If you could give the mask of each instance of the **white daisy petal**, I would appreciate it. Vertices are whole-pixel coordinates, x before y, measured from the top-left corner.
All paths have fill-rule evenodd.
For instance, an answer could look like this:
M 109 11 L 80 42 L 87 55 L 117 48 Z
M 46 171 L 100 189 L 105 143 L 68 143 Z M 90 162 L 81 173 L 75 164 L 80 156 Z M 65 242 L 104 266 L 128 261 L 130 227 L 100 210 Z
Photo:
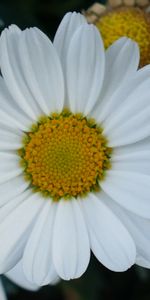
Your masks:
M 20 58 L 20 56 L 18 46 L 20 43 L 20 37 L 22 36 L 22 32 L 17 28 L 18 27 L 13 25 L 3 31 L 1 35 L 0 51 L 1 71 L 8 89 L 14 100 L 20 109 L 21 108 L 32 120 L 36 120 L 36 117 L 39 112 L 38 108 L 27 86 L 26 81 L 22 72 L 21 63 L 20 65 L 22 58 L 23 60 L 22 54 Z
M 1 279 L 0 282 L 0 299 L 3 300 L 7 300 L 5 292 L 3 286 Z
M 48 285 L 46 284 L 55 285 L 60 282 L 60 278 L 56 272 L 55 268 L 53 273 L 52 274 L 52 270 L 50 267 L 50 270 L 47 276 L 44 280 L 43 285 Z
M 60 62 L 56 51 L 51 42 L 46 35 L 36 28 L 31 28 L 25 30 L 22 34 L 20 40 L 20 47 L 19 49 L 20 53 L 23 57 L 21 60 L 22 70 L 28 86 L 30 90 L 31 90 L 35 100 L 40 107 L 41 111 L 47 114 L 49 114 L 54 111 L 61 111 L 63 107 L 64 101 L 64 83 L 62 71 Z
M 66 58 L 69 46 L 74 33 L 82 24 L 87 23 L 85 17 L 79 13 L 73 12 L 74 13 L 68 12 L 64 17 L 61 22 L 56 32 L 54 39 L 54 46 L 56 49 L 61 61 L 63 69 L 65 70 Z
M 28 187 L 30 183 L 24 180 L 24 178 L 20 175 L 10 180 L 5 182 L 2 184 L 0 184 L 0 193 L 1 197 L 0 202 L 0 207 L 1 207 L 15 197 L 16 197 L 26 190 Z
M 5 274 L 6 277 L 16 284 L 24 289 L 26 289 L 32 291 L 37 291 L 39 288 L 35 285 L 31 284 L 26 278 L 23 272 L 22 265 L 22 261 L 23 260 L 19 261 L 15 267 Z
M 145 150 L 141 150 L 137 147 L 136 151 L 129 152 L 125 153 L 127 152 L 120 153 L 122 152 L 120 150 L 118 154 L 117 148 L 115 148 L 112 156 L 111 160 L 113 163 L 116 162 L 133 162 L 133 163 L 138 160 L 138 161 L 147 160 L 149 159 L 150 151 L 150 149 Z
M 118 80 L 121 83 L 126 79 L 132 74 L 133 75 L 138 68 L 140 56 L 139 49 L 137 43 L 130 39 L 125 37 L 122 37 L 112 44 L 106 51 L 106 65 L 105 77 L 112 85 L 112 81 L 113 83 L 117 88 L 118 86 Z M 111 85 L 111 87 L 107 86 L 110 90 L 108 91 L 114 92 L 114 86 Z M 111 70 L 110 68 L 111 65 Z
M 147 86 L 148 88 L 150 72 L 150 67 L 148 66 L 147 66 L 135 72 L 134 72 L 120 84 L 119 84 L 117 90 L 116 88 L 113 94 L 107 99 L 103 102 L 103 106 L 105 107 L 102 107 L 100 102 L 99 110 L 97 116 L 97 121 L 101 122 L 105 120 L 107 121 L 106 126 L 108 126 L 111 116 L 113 117 L 116 113 L 117 109 L 122 107 L 127 99 L 131 96 L 132 96 L 135 91 L 136 93 L 137 86 L 142 92 L 142 88 L 145 96 L 144 84 L 146 89 Z
M 68 52 L 67 63 L 67 85 L 70 109 L 74 112 L 83 112 L 83 114 L 88 114 L 91 110 L 98 99 L 101 89 L 103 81 L 104 76 L 105 58 L 104 54 L 103 43 L 99 34 L 98 30 L 92 25 L 86 25 L 81 26 L 76 32 L 72 38 Z
M 18 161 L 19 163 L 19 158 L 17 154 L 14 152 L 15 153 L 9 152 L 1 152 L 0 155 L 0 162 L 1 170 L 6 168 L 6 170 L 8 166 L 8 168 L 10 167 L 11 169 L 12 165 L 15 169 L 15 163 L 17 166 Z
M 8 215 L 9 216 L 2 221 L 0 228 L 1 243 L 0 252 L 0 273 L 5 273 L 14 267 L 15 265 L 20 259 L 22 255 L 24 247 L 28 237 L 31 227 L 35 218 L 39 212 L 44 202 L 38 194 L 33 194 L 33 195 L 24 200 L 19 206 L 14 209 L 12 213 Z
M 32 192 L 31 191 L 30 189 L 24 191 L 18 195 L 17 194 L 15 198 L 12 193 L 11 200 L 1 207 L 0 212 L 0 225 L 10 213 L 14 211 L 14 209 L 20 205 L 26 198 L 30 196 Z
M 119 171 L 111 170 L 107 172 L 106 179 L 102 181 L 101 182 L 100 184 L 103 190 L 112 198 L 122 206 L 131 211 L 141 216 L 146 218 L 150 218 L 150 211 L 149 190 L 150 176 L 145 175 L 143 174 L 139 174 L 135 172 L 131 172 L 118 170 Z
M 14 129 L 15 133 L 16 131 L 16 129 L 20 129 L 26 131 L 27 131 L 28 128 L 26 127 L 23 126 L 25 125 L 20 124 L 16 118 L 16 120 L 9 115 L 9 114 L 5 112 L 1 109 L 0 110 L 0 126 L 7 128 L 6 127 L 9 129 L 9 128 Z
M 87 231 L 85 226 L 83 217 L 81 212 L 77 201 L 73 200 L 69 201 L 61 200 L 58 205 L 58 208 L 56 213 L 56 217 L 54 225 L 53 240 L 53 254 L 54 264 L 57 271 L 60 277 L 67 280 L 81 276 L 87 267 L 90 257 L 90 252 L 89 241 Z
M 1 136 L 0 143 L 0 151 L 15 150 L 16 150 L 22 147 L 22 143 L 21 141 L 22 137 L 20 132 L 20 137 L 18 133 L 17 135 L 16 132 L 11 131 L 7 128 L 5 126 L 5 128 L 0 127 L 0 138 Z
M 113 150 L 113 154 L 111 159 L 113 170 L 127 171 L 141 173 L 145 174 L 150 175 L 150 137 L 149 137 L 142 140 L 140 141 L 129 145 L 118 147 Z
M 113 170 L 121 171 L 134 172 L 141 173 L 145 174 L 150 175 L 150 150 L 145 150 L 127 153 L 117 153 L 117 150 L 116 150 L 112 157 L 112 164 Z
M 31 119 L 27 116 L 25 114 L 18 106 L 13 99 L 8 90 L 5 83 L 4 79 L 1 76 L 0 79 L 0 116 L 1 114 L 0 123 L 3 124 L 3 123 L 12 130 L 12 127 L 17 130 L 18 129 L 26 131 L 29 127 L 31 123 Z
M 119 146 L 136 142 L 148 136 L 149 120 L 150 111 L 149 100 L 150 94 L 149 90 L 150 80 L 150 68 L 148 65 L 146 68 L 137 72 L 135 76 L 128 82 L 122 86 L 118 92 L 111 98 L 109 107 L 111 114 L 109 114 L 107 118 L 103 124 L 104 130 L 104 134 L 108 136 L 109 141 L 112 146 Z M 136 125 L 136 132 L 132 133 Z
M 16 177 L 21 174 L 22 174 L 23 170 L 19 165 L 20 158 L 16 154 L 4 152 L 1 152 L 0 155 L 0 184 L 1 184 L 7 181 Z
M 109 140 L 109 145 L 112 147 L 120 146 L 132 143 L 134 143 L 143 139 L 149 136 L 150 129 L 150 125 L 149 121 L 150 117 L 150 105 L 138 113 L 137 114 L 135 113 L 134 115 L 134 109 L 130 108 L 133 114 L 128 120 L 122 120 L 122 124 L 118 124 L 116 128 L 113 130 L 107 131 L 107 127 L 105 127 L 104 133 L 107 137 Z M 135 130 L 136 127 L 136 132 Z
M 129 81 L 129 78 L 134 74 L 138 67 L 139 61 L 139 48 L 135 42 L 125 37 L 122 37 L 112 44 L 106 51 L 106 63 L 105 70 L 104 81 L 100 97 L 100 100 L 93 111 L 93 115 L 97 120 L 102 122 L 110 112 L 110 101 L 112 96 L 120 87 L 125 81 Z
M 26 245 L 23 257 L 23 268 L 26 275 L 29 281 L 33 283 L 41 286 L 52 282 L 57 278 L 57 274 L 52 261 L 52 239 L 53 227 L 55 212 L 57 205 L 48 200 L 47 200 L 36 222 Z
M 105 204 L 105 200 L 104 195 L 100 192 L 99 199 L 93 194 L 89 195 L 88 199 L 84 199 L 80 201 L 84 214 L 90 238 L 91 249 L 100 262 L 110 269 L 114 271 L 124 271 L 133 265 L 135 261 L 136 251 L 134 243 L 130 235 L 119 219 L 117 219 L 113 213 L 109 209 Z
M 118 217 L 120 219 L 131 234 L 135 242 L 137 250 L 136 263 L 141 266 L 150 268 L 150 250 L 149 252 L 150 246 L 150 240 L 149 236 L 150 228 L 150 220 L 143 218 L 140 217 L 126 210 L 121 208 L 121 206 L 116 203 L 110 198 L 107 195 L 107 199 L 105 198 L 106 203 L 109 207 Z
M 150 137 L 148 137 L 144 139 L 135 143 L 114 148 L 113 153 L 113 157 L 122 157 L 123 155 L 127 155 L 127 154 L 139 152 L 144 151 L 150 151 Z

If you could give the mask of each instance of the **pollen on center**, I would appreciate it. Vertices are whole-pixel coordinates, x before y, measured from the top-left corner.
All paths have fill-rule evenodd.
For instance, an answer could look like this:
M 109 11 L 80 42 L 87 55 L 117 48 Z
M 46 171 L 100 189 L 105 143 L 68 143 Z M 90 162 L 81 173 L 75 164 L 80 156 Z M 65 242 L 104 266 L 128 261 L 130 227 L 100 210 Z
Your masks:
M 110 166 L 110 158 L 111 150 L 107 145 L 106 139 L 102 133 L 102 129 L 97 125 L 93 119 L 88 119 L 81 114 L 73 114 L 65 109 L 61 114 L 54 113 L 48 117 L 42 117 L 38 123 L 33 125 L 32 130 L 26 134 L 23 147 L 18 152 L 21 157 L 21 162 L 24 166 L 24 176 L 30 180 L 32 188 L 50 197 L 54 200 L 58 200 L 62 197 L 68 199 L 72 197 L 83 196 L 91 191 L 99 189 L 99 182 L 104 176 L 105 172 Z

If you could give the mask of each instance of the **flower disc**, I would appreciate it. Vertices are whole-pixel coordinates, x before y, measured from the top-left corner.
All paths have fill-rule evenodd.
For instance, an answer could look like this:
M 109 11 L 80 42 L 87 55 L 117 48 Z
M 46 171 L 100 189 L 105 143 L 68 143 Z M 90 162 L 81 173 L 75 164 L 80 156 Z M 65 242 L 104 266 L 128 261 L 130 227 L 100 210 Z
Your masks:
M 40 122 L 33 126 L 34 130 L 28 133 L 25 146 L 20 153 L 25 164 L 25 174 L 30 178 L 32 186 L 50 196 L 54 199 L 57 200 L 62 197 L 77 197 L 93 190 L 97 190 L 99 181 L 104 176 L 104 172 L 109 166 L 109 161 L 111 149 L 107 147 L 107 142 L 105 138 L 102 134 L 102 129 L 95 124 L 94 120 L 86 118 L 79 114 L 74 115 L 69 112 L 64 111 L 62 114 L 54 114 L 50 117 L 45 117 L 40 120 Z

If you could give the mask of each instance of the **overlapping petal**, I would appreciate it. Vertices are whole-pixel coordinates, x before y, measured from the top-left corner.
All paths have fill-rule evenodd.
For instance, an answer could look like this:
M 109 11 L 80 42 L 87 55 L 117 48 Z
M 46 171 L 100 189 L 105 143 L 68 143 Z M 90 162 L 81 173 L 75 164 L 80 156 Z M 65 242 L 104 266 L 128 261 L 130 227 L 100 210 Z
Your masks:
M 13 199 L 25 191 L 28 187 L 30 183 L 24 180 L 25 179 L 21 176 L 23 175 L 21 175 L 14 177 L 14 178 L 7 181 L 2 184 L 0 184 L 0 193 L 1 197 L 0 202 L 0 207 L 1 207 L 5 204 Z
M 56 214 L 56 217 L 54 225 L 53 238 L 52 245 L 53 243 L 53 258 L 55 267 L 59 276 L 64 279 L 67 280 L 78 277 L 82 275 L 86 269 L 88 265 L 90 257 L 90 248 L 88 235 L 84 220 L 78 202 L 74 199 L 75 200 L 67 201 L 63 200 L 59 202 Z
M 104 191 L 119 204 L 132 212 L 136 213 L 140 216 L 147 218 L 150 218 L 150 204 L 149 189 L 150 177 L 147 175 L 139 173 L 126 171 L 116 170 L 111 169 L 113 170 L 107 171 L 107 180 L 103 180 L 101 183 L 101 186 Z
M 1 45 L 0 49 L 1 65 L 2 74 L 4 78 L 9 91 L 13 97 L 19 108 L 23 109 L 28 116 L 33 120 L 37 120 L 37 117 L 41 115 L 43 112 L 48 114 L 56 110 L 61 110 L 63 106 L 64 96 L 64 86 L 62 70 L 57 54 L 50 40 L 39 30 L 35 28 L 27 29 L 22 32 L 15 26 L 12 26 L 8 29 L 4 30 L 1 36 Z
M 89 195 L 88 199 L 79 201 L 84 212 L 85 219 L 89 234 L 90 240 L 90 245 L 93 252 L 98 259 L 103 264 L 108 268 L 114 271 L 123 271 L 132 266 L 135 262 L 136 253 L 136 249 L 132 238 L 129 233 L 119 220 L 111 211 L 105 204 L 105 197 L 107 197 L 100 192 L 99 198 L 93 194 Z
M 19 160 L 20 160 L 18 155 L 14 153 L 6 152 L 1 152 L 0 155 L 0 184 L 2 184 L 8 181 L 9 180 L 14 178 L 21 174 L 22 174 L 23 170 L 19 165 Z
M 98 31 L 93 25 L 86 25 L 81 26 L 75 33 L 71 41 L 68 52 L 67 63 L 67 86 L 69 101 L 69 106 L 72 112 L 81 112 L 85 115 L 89 113 L 98 99 L 101 89 L 103 81 L 104 76 L 105 60 L 104 50 L 102 41 Z
M 111 146 L 114 147 L 134 143 L 149 136 L 149 120 L 150 110 L 149 101 L 150 93 L 149 89 L 150 81 L 150 67 L 148 66 L 138 72 L 124 84 L 120 88 L 112 97 L 109 104 L 109 108 L 106 103 L 109 110 L 107 117 L 103 123 L 104 129 L 104 133 L 108 138 Z
M 7 128 L 8 131 L 11 132 L 15 133 L 17 135 L 21 135 L 21 130 L 26 131 L 29 129 L 29 125 L 31 124 L 31 118 L 28 116 L 26 114 L 16 103 L 9 92 L 5 82 L 3 78 L 1 76 L 0 79 L 0 120 L 1 128 L 3 129 Z
M 35 285 L 30 283 L 26 278 L 23 271 L 22 265 L 22 261 L 23 260 L 19 261 L 15 267 L 5 274 L 6 277 L 13 282 L 22 288 L 28 290 L 32 291 L 36 291 L 40 288 Z
M 32 95 L 29 90 L 24 79 L 22 71 L 20 62 L 21 60 L 18 47 L 20 39 L 22 32 L 17 26 L 13 25 L 6 29 L 1 33 L 0 53 L 1 71 L 8 89 L 14 100 L 19 108 L 23 109 L 26 113 L 32 120 L 36 120 L 36 113 L 39 113 L 37 106 L 36 106 L 33 98 Z
M 2 222 L 0 226 L 1 247 L 0 248 L 0 272 L 1 274 L 6 272 L 13 268 L 20 259 L 23 253 L 23 250 L 29 235 L 34 220 L 38 214 L 43 204 L 43 199 L 36 194 L 30 195 L 32 196 L 27 195 L 27 196 L 20 205 L 17 206 Z M 21 198 L 22 201 L 22 195 Z
M 57 111 L 61 112 L 64 104 L 64 82 L 62 70 L 61 66 L 60 61 L 53 45 L 46 35 L 36 28 L 30 28 L 22 32 L 20 39 L 19 51 L 22 58 L 20 62 L 22 69 L 22 73 L 29 89 L 31 91 L 37 105 L 40 109 L 41 113 L 49 114 L 52 112 Z
M 105 201 L 108 206 L 113 212 L 121 221 L 128 230 L 132 236 L 134 240 L 137 249 L 136 262 L 139 265 L 148 268 L 150 268 L 150 250 L 149 252 L 150 246 L 150 240 L 149 236 L 150 228 L 150 220 L 148 219 L 142 218 L 122 208 L 121 207 L 121 206 L 114 202 L 112 198 L 109 198 L 108 195 L 106 199 L 105 197 Z
M 55 47 L 60 58 L 61 62 L 64 71 L 65 73 L 66 65 L 66 60 L 67 54 L 70 44 L 72 38 L 77 29 L 82 25 L 86 23 L 86 18 L 85 20 L 84 16 L 79 13 L 73 12 L 74 13 L 68 12 L 64 17 L 61 22 L 56 32 L 54 39 L 54 47 Z
M 123 37 L 115 42 L 106 50 L 105 69 L 104 79 L 101 93 L 98 101 L 92 112 L 92 114 L 100 123 L 109 115 L 112 110 L 112 105 L 111 105 L 113 94 L 115 99 L 115 94 L 122 84 L 123 85 L 125 82 L 129 82 L 133 75 L 134 76 L 137 70 L 139 62 L 139 49 L 136 43 L 131 40 L 127 38 Z
M 29 281 L 34 283 L 40 286 L 45 285 L 51 283 L 56 279 L 57 275 L 53 262 L 52 257 L 52 246 L 53 230 L 53 226 L 55 215 L 57 205 L 48 201 L 48 202 L 44 204 L 43 208 L 35 224 L 27 243 L 23 256 L 23 268 L 26 275 Z
M 150 175 L 150 150 L 141 150 L 141 151 L 137 149 L 137 151 L 129 153 L 117 153 L 117 150 L 114 154 L 112 158 L 112 166 L 113 170 L 120 171 L 118 170 L 122 171 L 133 172 L 142 173 L 146 175 Z

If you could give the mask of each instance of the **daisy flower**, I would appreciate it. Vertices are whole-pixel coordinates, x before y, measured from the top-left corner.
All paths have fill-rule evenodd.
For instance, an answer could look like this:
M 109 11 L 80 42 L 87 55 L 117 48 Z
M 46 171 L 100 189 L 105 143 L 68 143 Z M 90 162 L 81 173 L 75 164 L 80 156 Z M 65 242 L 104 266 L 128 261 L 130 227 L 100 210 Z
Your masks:
M 150 266 L 150 166 L 150 65 L 138 71 L 139 53 L 136 43 L 126 38 L 122 38 L 116 42 L 105 52 L 99 32 L 94 25 L 88 25 L 82 15 L 75 13 L 67 13 L 62 21 L 56 33 L 53 44 L 39 29 L 33 28 L 22 31 L 13 25 L 2 32 L 0 44 L 0 57 L 2 77 L 0 79 L 0 190 L 1 197 L 0 204 L 0 273 L 6 273 L 19 263 L 28 281 L 37 285 L 44 285 L 61 278 L 68 280 L 82 275 L 88 266 L 91 250 L 102 264 L 113 271 L 125 271 L 135 263 L 146 267 Z

